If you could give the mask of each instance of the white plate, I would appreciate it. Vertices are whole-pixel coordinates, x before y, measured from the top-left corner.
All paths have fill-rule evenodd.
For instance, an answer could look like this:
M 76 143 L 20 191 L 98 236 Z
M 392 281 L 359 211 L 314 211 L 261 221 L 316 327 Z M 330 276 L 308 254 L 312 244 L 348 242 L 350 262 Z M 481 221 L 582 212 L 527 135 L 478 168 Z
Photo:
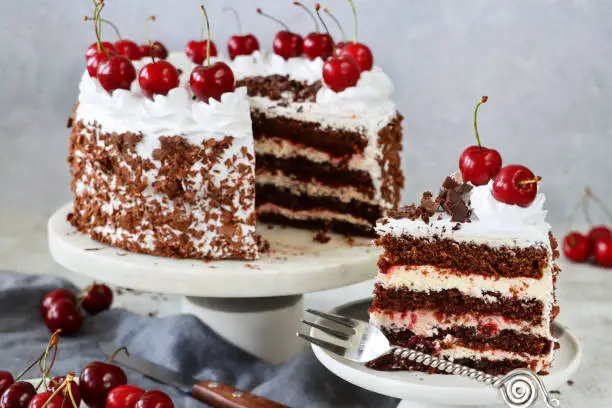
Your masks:
M 48 221 L 48 238 L 51 255 L 61 265 L 73 271 L 119 286 L 145 291 L 198 297 L 243 298 L 279 296 L 300 294 L 335 288 L 371 279 L 375 273 L 375 266 L 380 250 L 370 246 L 370 239 L 362 238 L 348 239 L 340 235 L 330 234 L 331 241 L 325 244 L 313 242 L 314 232 L 290 228 L 274 227 L 269 229 L 267 225 L 258 225 L 258 232 L 270 242 L 273 252 L 264 254 L 256 261 L 233 261 L 229 260 L 206 262 L 188 259 L 173 259 L 132 253 L 99 243 L 76 231 L 66 219 L 73 205 L 67 204 L 57 211 Z
M 400 406 L 409 407 L 416 406 L 407 402 L 445 404 L 450 406 L 481 405 L 496 404 L 502 401 L 498 390 L 463 377 L 415 372 L 387 372 L 368 369 L 363 365 L 342 359 L 323 349 L 313 345 L 314 354 L 325 367 L 341 378 L 362 388 L 381 394 L 405 400 Z M 554 390 L 568 380 L 576 371 L 580 362 L 582 353 L 579 342 L 566 328 L 560 338 L 560 348 L 557 352 L 555 362 L 550 374 L 542 377 L 548 390 Z M 342 305 L 332 310 L 332 313 L 350 316 L 362 320 L 368 320 L 367 310 L 371 303 L 372 299 L 363 299 Z M 316 336 L 325 336 L 317 331 Z

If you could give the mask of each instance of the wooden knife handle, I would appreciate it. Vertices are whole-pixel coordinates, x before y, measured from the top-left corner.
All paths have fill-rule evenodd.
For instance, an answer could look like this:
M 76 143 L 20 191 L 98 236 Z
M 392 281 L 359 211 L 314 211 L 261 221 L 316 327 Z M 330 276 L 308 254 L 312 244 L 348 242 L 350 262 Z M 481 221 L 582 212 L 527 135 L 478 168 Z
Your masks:
M 203 381 L 193 386 L 192 394 L 195 399 L 210 405 L 216 408 L 289 408 L 284 405 L 275 402 L 235 388 L 230 386 L 219 383 L 215 381 Z

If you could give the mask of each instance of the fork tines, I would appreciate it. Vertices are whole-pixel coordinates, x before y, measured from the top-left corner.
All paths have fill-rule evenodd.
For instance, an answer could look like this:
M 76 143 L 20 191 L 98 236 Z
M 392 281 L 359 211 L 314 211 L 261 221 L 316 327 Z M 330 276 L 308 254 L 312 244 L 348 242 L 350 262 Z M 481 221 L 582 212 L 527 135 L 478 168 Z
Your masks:
M 323 312 L 307 308 L 307 312 L 320 318 L 320 324 L 302 319 L 301 322 L 306 325 L 314 328 L 326 334 L 335 339 L 343 341 L 349 340 L 351 336 L 355 334 L 354 328 L 356 324 L 353 319 L 343 316 Z M 309 342 L 338 355 L 344 355 L 347 349 L 344 345 L 335 344 L 325 340 L 297 332 L 297 336 Z M 328 326 L 329 321 L 343 328 L 340 329 Z M 346 347 L 349 345 L 345 343 Z

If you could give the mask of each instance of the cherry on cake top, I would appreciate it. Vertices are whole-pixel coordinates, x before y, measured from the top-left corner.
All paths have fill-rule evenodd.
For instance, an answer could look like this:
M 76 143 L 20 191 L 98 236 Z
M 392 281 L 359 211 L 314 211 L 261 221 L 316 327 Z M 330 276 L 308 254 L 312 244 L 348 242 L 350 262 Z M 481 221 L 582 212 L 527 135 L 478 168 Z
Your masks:
M 161 59 L 165 59 L 168 57 L 169 53 L 165 45 L 158 41 L 151 41 L 149 38 L 149 21 L 153 22 L 157 21 L 156 16 L 152 15 L 147 17 L 144 22 L 145 38 L 145 44 L 140 45 L 140 49 L 142 57 L 148 57 Z
M 217 62 L 211 65 L 210 56 L 210 51 L 208 48 L 207 55 L 206 65 L 199 65 L 194 68 L 190 76 L 190 88 L 197 99 L 203 102 L 208 103 L 211 98 L 220 101 L 222 94 L 235 91 L 235 79 L 231 68 L 224 62 Z M 206 24 L 207 36 L 210 45 L 210 24 L 207 12 L 205 7 L 201 4 L 201 8 Z
M 202 21 L 200 35 L 200 40 L 192 40 L 188 41 L 185 47 L 185 53 L 193 63 L 201 65 L 208 56 L 216 57 L 218 53 L 216 46 L 209 36 L 208 38 L 205 38 L 205 33 L 206 23 L 203 16 Z
M 286 23 L 275 17 L 263 12 L 261 8 L 257 8 L 257 13 L 279 24 L 284 27 L 284 30 L 279 31 L 276 35 L 273 41 L 273 52 L 286 60 L 290 58 L 302 56 L 303 50 L 303 38 L 299 35 L 291 31 Z
M 501 156 L 497 150 L 487 148 L 481 145 L 480 137 L 478 132 L 477 119 L 478 110 L 481 105 L 487 102 L 488 96 L 483 96 L 474 109 L 474 130 L 477 144 L 469 147 L 464 150 L 459 159 L 459 168 L 461 172 L 463 180 L 477 186 L 486 184 L 495 177 L 502 167 L 502 160 Z
M 354 37 L 353 41 L 348 43 L 342 47 L 339 51 L 340 56 L 345 55 L 353 57 L 360 67 L 361 71 L 369 71 L 373 68 L 374 60 L 373 54 L 368 46 L 362 43 L 358 42 L 358 17 L 356 7 L 353 0 L 348 0 L 353 14 L 354 24 Z
M 334 45 L 333 39 L 329 33 L 321 33 L 320 30 L 319 24 L 313 13 L 300 2 L 295 0 L 293 4 L 303 9 L 312 19 L 315 25 L 315 31 L 310 33 L 304 38 L 303 45 L 303 54 L 310 60 L 314 60 L 317 58 L 321 58 L 325 60 L 333 55 Z
M 142 67 L 138 75 L 139 86 L 146 97 L 153 99 L 154 95 L 167 95 L 169 91 L 179 86 L 180 82 L 180 76 L 178 70 L 172 64 L 165 60 L 156 60 Z
M 536 197 L 538 189 L 538 182 L 541 181 L 541 177 L 537 176 L 528 168 L 522 165 L 507 165 L 500 170 L 493 180 L 492 190 L 492 194 L 495 199 L 506 204 L 515 205 L 525 208 L 531 205 Z
M 338 42 L 335 42 L 334 47 L 334 52 L 339 53 L 345 46 L 349 44 L 346 34 L 340 22 L 339 21 L 329 9 L 330 8 L 324 7 L 323 9 L 326 14 L 333 20 L 336 25 L 341 35 L 342 41 Z
M 118 40 L 114 44 L 114 49 L 117 54 L 125 56 L 131 60 L 136 61 L 140 60 L 143 56 L 140 49 L 139 45 L 135 42 L 128 39 L 123 38 L 118 28 L 115 24 L 108 20 L 100 18 L 100 21 L 105 24 L 111 27 L 115 32 L 117 36 Z M 94 21 L 94 18 L 90 17 L 85 17 L 85 21 Z
M 256 37 L 252 34 L 243 34 L 242 24 L 239 16 L 235 9 L 227 7 L 222 10 L 225 12 L 230 12 L 233 14 L 237 24 L 239 33 L 238 35 L 232 35 L 228 41 L 227 47 L 228 51 L 228 54 L 232 60 L 241 55 L 250 55 L 261 48 Z

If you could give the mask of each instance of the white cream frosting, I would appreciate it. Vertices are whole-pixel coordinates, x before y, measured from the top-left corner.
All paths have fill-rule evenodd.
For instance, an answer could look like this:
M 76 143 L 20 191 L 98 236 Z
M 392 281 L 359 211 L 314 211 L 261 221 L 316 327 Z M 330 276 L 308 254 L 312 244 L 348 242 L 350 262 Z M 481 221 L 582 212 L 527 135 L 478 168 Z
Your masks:
M 551 226 L 545 222 L 546 212 L 543 208 L 545 199 L 544 194 L 538 193 L 534 202 L 528 207 L 524 208 L 499 202 L 493 196 L 491 190 L 491 183 L 489 185 L 474 187 L 469 194 L 470 205 L 473 210 L 473 214 L 470 222 L 461 223 L 458 229 L 452 229 L 458 224 L 451 221 L 451 217 L 445 213 L 434 214 L 427 225 L 422 219 L 411 220 L 407 218 L 395 219 L 388 218 L 386 223 L 382 222 L 378 223 L 376 229 L 380 235 L 389 234 L 396 236 L 405 234 L 421 238 L 430 238 L 434 236 L 453 239 L 459 241 L 481 243 L 496 247 L 503 246 L 515 246 L 524 247 L 539 244 L 549 248 L 550 244 L 548 236 Z
M 290 219 L 301 220 L 320 220 L 343 221 L 370 228 L 371 224 L 367 220 L 350 215 L 327 210 L 300 210 L 296 211 L 270 203 L 266 203 L 257 207 L 257 214 L 280 214 Z

